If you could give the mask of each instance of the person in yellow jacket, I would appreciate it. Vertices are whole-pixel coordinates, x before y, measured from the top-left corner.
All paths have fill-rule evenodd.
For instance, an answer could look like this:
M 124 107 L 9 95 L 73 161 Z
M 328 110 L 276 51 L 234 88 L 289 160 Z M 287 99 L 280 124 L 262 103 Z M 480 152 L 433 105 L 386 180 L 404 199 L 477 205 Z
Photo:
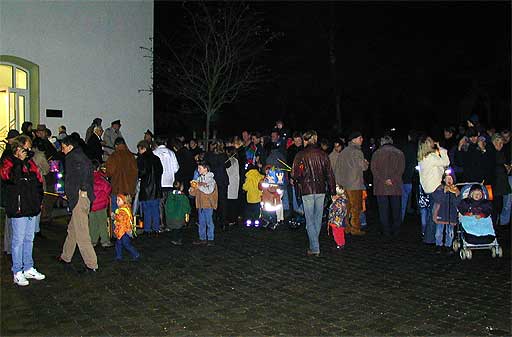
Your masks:
M 135 229 L 133 225 L 133 217 L 130 205 L 125 194 L 117 194 L 117 203 L 118 207 L 114 213 L 114 218 L 115 228 L 114 232 L 116 237 L 115 252 L 115 258 L 118 262 L 122 260 L 122 250 L 124 246 L 131 254 L 134 261 L 139 260 L 140 255 L 136 249 L 131 245 L 131 238 Z
M 251 164 L 248 166 L 247 171 L 245 175 L 246 177 L 245 181 L 243 185 L 243 190 L 247 192 L 247 202 L 245 214 L 246 214 L 246 220 L 245 222 L 247 226 L 251 226 L 252 224 L 259 225 L 260 211 L 260 204 L 261 200 L 262 192 L 259 188 L 259 182 L 265 177 L 258 170 L 257 166 Z

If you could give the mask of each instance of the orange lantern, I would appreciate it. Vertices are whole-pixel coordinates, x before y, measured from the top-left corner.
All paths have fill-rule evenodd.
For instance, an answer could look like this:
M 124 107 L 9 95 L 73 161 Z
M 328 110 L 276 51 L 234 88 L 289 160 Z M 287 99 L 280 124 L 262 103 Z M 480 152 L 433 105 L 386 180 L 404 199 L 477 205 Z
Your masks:
M 490 185 L 485 185 L 486 189 L 487 189 L 488 199 L 492 201 L 493 199 L 493 193 L 492 186 Z

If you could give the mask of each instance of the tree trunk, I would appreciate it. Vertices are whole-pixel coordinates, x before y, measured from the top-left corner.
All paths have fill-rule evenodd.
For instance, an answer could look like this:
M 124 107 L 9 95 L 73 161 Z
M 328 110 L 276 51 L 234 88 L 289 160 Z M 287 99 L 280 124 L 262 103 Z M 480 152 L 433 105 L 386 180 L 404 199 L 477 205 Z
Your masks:
M 205 144 L 204 148 L 206 153 L 209 149 L 209 145 L 210 129 L 211 113 L 208 111 L 206 114 L 206 131 Z
M 341 98 L 339 93 L 337 81 L 336 64 L 336 52 L 335 48 L 336 38 L 336 29 L 335 6 L 331 1 L 330 9 L 330 18 L 329 41 L 329 58 L 333 89 L 335 100 L 336 122 L 337 129 L 340 130 L 342 126 L 341 123 L 341 113 L 340 104 Z

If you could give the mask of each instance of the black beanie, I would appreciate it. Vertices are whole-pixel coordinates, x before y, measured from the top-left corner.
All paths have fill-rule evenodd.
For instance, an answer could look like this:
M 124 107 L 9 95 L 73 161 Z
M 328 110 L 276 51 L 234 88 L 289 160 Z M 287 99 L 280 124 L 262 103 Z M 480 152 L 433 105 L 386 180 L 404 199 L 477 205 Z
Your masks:
M 362 136 L 362 133 L 358 131 L 354 131 L 350 133 L 347 140 L 348 141 L 350 142 L 352 140 L 361 136 Z

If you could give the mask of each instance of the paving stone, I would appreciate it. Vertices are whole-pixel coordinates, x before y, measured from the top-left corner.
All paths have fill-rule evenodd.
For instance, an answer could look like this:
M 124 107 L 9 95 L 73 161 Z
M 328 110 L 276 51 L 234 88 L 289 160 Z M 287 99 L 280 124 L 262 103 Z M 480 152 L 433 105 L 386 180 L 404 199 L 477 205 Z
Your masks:
M 1 336 L 61 335 L 116 336 L 122 335 L 189 336 L 274 336 L 343 335 L 366 336 L 511 335 L 510 322 L 511 303 L 510 252 L 510 230 L 499 228 L 498 239 L 505 252 L 503 259 L 493 259 L 487 251 L 474 252 L 472 261 L 462 261 L 457 256 L 447 257 L 434 254 L 433 249 L 419 242 L 419 223 L 409 216 L 399 240 L 393 243 L 382 242 L 375 222 L 375 214 L 369 212 L 370 234 L 361 238 L 347 238 L 347 247 L 341 254 L 331 253 L 332 239 L 321 229 L 321 258 L 305 257 L 307 238 L 304 229 L 292 231 L 282 227 L 273 232 L 239 227 L 226 232 L 217 232 L 216 247 L 194 247 L 190 243 L 197 235 L 197 228 L 187 228 L 185 232 L 185 246 L 171 246 L 169 233 L 162 233 L 159 238 L 136 237 L 133 242 L 144 258 L 135 264 L 128 259 L 120 263 L 113 262 L 113 249 L 96 248 L 100 269 L 95 275 L 80 275 L 76 272 L 83 264 L 77 250 L 72 262 L 73 270 L 66 272 L 55 260 L 61 249 L 66 233 L 66 218 L 57 219 L 53 224 L 42 227 L 48 239 L 36 239 L 34 246 L 34 258 L 37 268 L 48 277 L 23 288 L 13 285 L 8 256 L 1 257 Z

